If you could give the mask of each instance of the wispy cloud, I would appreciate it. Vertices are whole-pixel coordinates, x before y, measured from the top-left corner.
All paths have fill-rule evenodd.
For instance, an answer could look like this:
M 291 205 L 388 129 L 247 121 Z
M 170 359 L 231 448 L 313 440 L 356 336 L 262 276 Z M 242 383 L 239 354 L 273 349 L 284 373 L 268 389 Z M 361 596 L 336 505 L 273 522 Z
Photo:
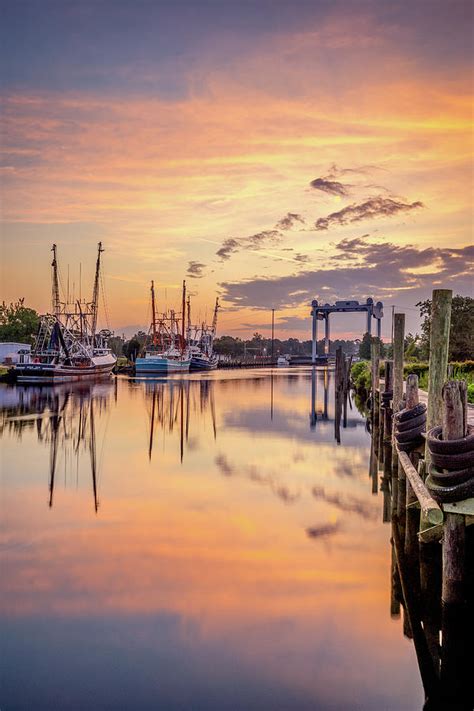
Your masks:
M 347 187 L 338 181 L 330 180 L 326 178 L 316 178 L 310 182 L 310 185 L 313 189 L 321 191 L 325 193 L 342 197 L 346 197 L 348 195 L 348 191 Z
M 424 207 L 422 201 L 416 201 L 412 203 L 408 203 L 398 200 L 379 196 L 367 200 L 363 203 L 350 205 L 323 218 L 319 218 L 315 223 L 316 230 L 326 230 L 335 225 L 343 225 L 381 217 L 390 217 L 398 213 L 409 212 Z
M 341 530 L 340 522 L 328 522 L 328 523 L 306 528 L 307 536 L 313 539 L 327 538 L 337 533 Z
M 274 229 L 281 230 L 288 230 L 292 228 L 295 224 L 300 223 L 304 225 L 305 221 L 303 217 L 297 213 L 288 212 L 285 216 L 278 221 Z
M 194 278 L 201 278 L 204 276 L 203 269 L 207 266 L 204 263 L 192 260 L 188 263 L 187 276 Z
M 232 255 L 241 250 L 247 250 L 258 251 L 267 244 L 277 243 L 281 237 L 281 232 L 276 229 L 271 230 L 264 230 L 246 237 L 240 238 L 228 238 L 224 240 L 221 247 L 216 251 L 216 255 L 223 261 L 229 260 Z
M 223 475 L 227 477 L 243 477 L 248 479 L 253 482 L 268 486 L 272 492 L 286 504 L 292 503 L 301 497 L 299 492 L 292 492 L 287 485 L 280 483 L 274 475 L 261 472 L 255 465 L 247 465 L 243 467 L 238 467 L 230 463 L 225 454 L 218 454 L 215 459 L 215 463 Z
M 360 516 L 365 519 L 376 520 L 379 512 L 367 501 L 350 494 L 342 494 L 339 492 L 330 493 L 325 491 L 323 487 L 318 486 L 312 488 L 312 494 L 316 499 L 324 501 L 334 506 L 340 510 L 347 513 L 353 513 Z
M 370 295 L 381 299 L 405 290 L 415 304 L 422 290 L 428 291 L 436 280 L 448 283 L 455 279 L 458 289 L 468 294 L 472 289 L 472 269 L 474 265 L 474 246 L 456 248 L 438 248 L 430 247 L 422 249 L 409 245 L 405 246 L 375 241 L 365 238 L 343 239 L 335 245 L 336 254 L 328 259 L 328 267 L 324 269 L 305 270 L 299 273 L 273 278 L 257 277 L 240 281 L 227 281 L 220 284 L 224 299 L 234 305 L 254 309 L 274 307 L 279 309 L 292 308 L 308 304 L 315 296 L 327 300 L 347 297 L 363 299 Z M 341 266 L 341 255 L 345 261 Z
M 222 246 L 216 251 L 216 255 L 221 258 L 221 260 L 225 261 L 229 259 L 233 253 L 237 252 L 239 248 L 239 241 L 233 238 L 227 238 L 222 244 Z

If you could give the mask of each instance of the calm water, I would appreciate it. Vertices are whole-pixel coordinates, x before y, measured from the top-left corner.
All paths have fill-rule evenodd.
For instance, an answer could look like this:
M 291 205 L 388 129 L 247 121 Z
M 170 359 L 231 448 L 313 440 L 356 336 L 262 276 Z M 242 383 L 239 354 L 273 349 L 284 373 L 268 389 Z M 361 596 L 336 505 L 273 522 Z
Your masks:
M 390 528 L 382 523 L 382 494 L 372 495 L 369 474 L 369 436 L 358 410 L 350 408 L 339 446 L 334 439 L 332 376 L 318 371 L 313 416 L 311 370 L 223 372 L 181 380 L 135 382 L 124 379 L 98 384 L 50 388 L 0 387 L 2 442 L 2 686 L 1 711 L 89 709 L 226 711 L 421 710 L 423 698 L 413 646 L 403 635 L 401 621 L 390 617 Z

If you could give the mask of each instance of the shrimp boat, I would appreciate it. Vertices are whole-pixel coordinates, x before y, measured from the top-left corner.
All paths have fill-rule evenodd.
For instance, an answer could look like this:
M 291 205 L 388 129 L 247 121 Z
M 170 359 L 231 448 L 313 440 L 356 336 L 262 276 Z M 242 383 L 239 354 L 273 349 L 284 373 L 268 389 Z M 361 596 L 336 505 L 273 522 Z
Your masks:
M 154 283 L 152 280 L 151 285 L 152 320 L 146 345 L 143 354 L 135 360 L 135 369 L 136 375 L 165 375 L 173 373 L 185 373 L 189 371 L 191 359 L 185 338 L 185 332 L 186 285 L 183 280 L 182 312 L 181 316 L 172 310 L 166 313 L 156 314 Z M 181 320 L 181 330 L 179 324 Z
M 216 369 L 218 364 L 218 357 L 213 351 L 213 345 L 217 327 L 217 317 L 219 305 L 217 297 L 216 299 L 212 324 L 210 327 L 203 322 L 200 327 L 191 325 L 191 313 L 190 302 L 188 298 L 188 319 L 187 340 L 189 347 L 191 358 L 190 371 L 208 371 Z
M 104 377 L 109 377 L 116 363 L 116 358 L 108 347 L 107 340 L 112 334 L 109 330 L 97 331 L 97 326 L 101 257 L 103 249 L 99 242 L 92 300 L 91 302 L 78 300 L 71 306 L 67 297 L 65 302 L 61 302 L 60 297 L 56 244 L 52 248 L 53 255 L 52 270 L 52 312 L 41 317 L 38 331 L 31 354 L 22 356 L 20 363 L 15 366 L 15 372 L 18 383 L 53 383 L 88 380 Z

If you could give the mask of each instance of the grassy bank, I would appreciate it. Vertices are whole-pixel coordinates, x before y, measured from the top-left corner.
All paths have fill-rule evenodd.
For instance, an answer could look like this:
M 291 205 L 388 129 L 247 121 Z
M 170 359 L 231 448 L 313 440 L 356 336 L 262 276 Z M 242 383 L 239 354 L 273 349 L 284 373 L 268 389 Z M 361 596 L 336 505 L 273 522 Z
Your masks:
M 449 364 L 451 370 L 449 377 L 456 380 L 465 380 L 468 387 L 468 401 L 474 404 L 474 361 L 466 361 L 464 362 L 453 362 Z M 351 373 L 351 378 L 354 386 L 357 391 L 368 391 L 371 386 L 371 367 L 369 361 L 359 361 L 352 366 Z M 404 377 L 412 373 L 418 375 L 419 379 L 419 387 L 426 391 L 428 387 L 429 363 L 416 362 L 418 363 L 409 363 L 404 366 Z M 381 375 L 383 378 L 383 365 L 381 365 Z

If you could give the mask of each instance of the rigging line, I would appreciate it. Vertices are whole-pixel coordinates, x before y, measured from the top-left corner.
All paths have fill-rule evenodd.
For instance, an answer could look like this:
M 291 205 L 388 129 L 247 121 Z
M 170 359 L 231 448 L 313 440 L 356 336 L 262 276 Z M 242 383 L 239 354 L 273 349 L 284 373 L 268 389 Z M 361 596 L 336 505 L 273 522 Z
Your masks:
M 101 293 L 104 310 L 107 328 L 109 331 L 110 329 L 110 321 L 105 291 L 104 280 L 102 273 L 100 274 L 101 292 Z

